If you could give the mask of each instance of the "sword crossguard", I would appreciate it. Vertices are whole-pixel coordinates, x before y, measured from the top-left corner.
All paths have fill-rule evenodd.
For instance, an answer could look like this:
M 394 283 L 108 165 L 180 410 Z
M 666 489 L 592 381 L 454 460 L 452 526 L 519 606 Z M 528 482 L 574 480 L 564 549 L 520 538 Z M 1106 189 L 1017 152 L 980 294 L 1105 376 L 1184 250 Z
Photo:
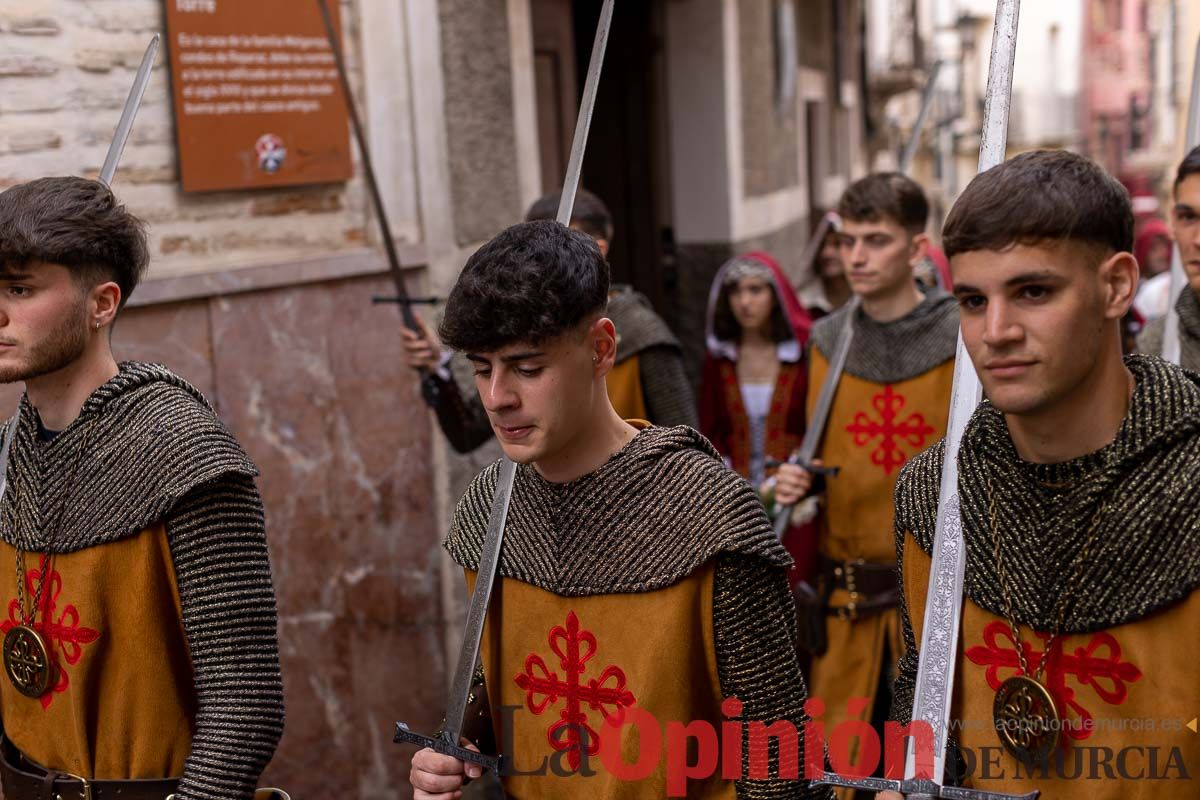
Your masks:
M 439 737 L 430 737 L 414 732 L 404 722 L 397 722 L 394 743 L 409 743 L 430 748 L 442 754 L 481 766 L 491 770 L 498 775 L 502 774 L 505 764 L 503 755 L 491 756 L 453 744 Z
M 868 790 L 877 792 L 886 791 L 899 792 L 909 800 L 933 800 L 937 798 L 948 800 L 1037 800 L 1040 792 L 1036 790 L 1022 794 L 1013 794 L 941 785 L 929 779 L 909 780 L 898 780 L 868 777 L 864 778 L 847 777 L 832 773 L 825 773 L 822 777 L 813 780 L 813 785 L 825 785 Z
M 769 468 L 775 468 L 784 464 L 792 464 L 798 466 L 811 473 L 827 477 L 836 477 L 840 471 L 840 467 L 836 466 L 820 466 L 805 462 L 790 460 L 783 461 L 769 457 L 764 464 Z
M 805 463 L 797 462 L 797 466 L 799 466 L 808 472 L 826 477 L 836 477 L 840 471 L 840 467 L 836 466 L 820 466 L 809 463 Z

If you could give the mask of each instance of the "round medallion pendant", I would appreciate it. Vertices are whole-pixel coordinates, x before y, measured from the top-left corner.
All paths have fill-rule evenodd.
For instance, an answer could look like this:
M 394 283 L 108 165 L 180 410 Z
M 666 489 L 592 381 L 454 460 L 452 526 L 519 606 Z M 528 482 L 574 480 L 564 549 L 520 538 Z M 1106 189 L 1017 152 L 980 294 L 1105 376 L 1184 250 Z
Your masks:
M 1000 740 L 1006 749 L 1020 761 L 1027 764 L 1041 764 L 1046 762 L 1053 753 L 1059 739 L 1061 727 L 1055 702 L 1048 690 L 1040 682 L 1025 676 L 1015 676 L 1004 681 L 996 693 L 993 709 L 994 724 Z
M 3 646 L 3 661 L 6 674 L 14 686 L 21 694 L 33 698 L 41 697 L 50 687 L 52 671 L 52 665 L 49 650 L 42 635 L 27 625 L 18 625 L 9 630 L 4 639 Z

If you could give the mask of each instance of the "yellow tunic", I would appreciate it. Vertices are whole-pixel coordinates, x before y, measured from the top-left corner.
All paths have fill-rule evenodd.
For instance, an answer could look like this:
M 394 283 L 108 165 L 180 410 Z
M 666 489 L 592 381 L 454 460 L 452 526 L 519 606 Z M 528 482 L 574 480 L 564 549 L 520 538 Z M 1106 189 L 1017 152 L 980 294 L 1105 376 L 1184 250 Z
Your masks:
M 826 465 L 840 467 L 838 476 L 828 479 L 819 521 L 819 549 L 824 558 L 842 561 L 861 560 L 884 564 L 895 563 L 893 490 L 901 468 L 910 458 L 938 441 L 945 432 L 953 374 L 953 359 L 910 379 L 890 384 L 879 384 L 843 373 L 818 455 Z M 827 617 L 828 650 L 813 660 L 809 679 L 810 696 L 824 700 L 828 711 L 825 719 L 830 730 L 847 719 L 869 720 L 882 670 L 886 667 L 892 677 L 903 647 L 897 610 L 891 610 L 851 620 Z M 812 348 L 808 401 L 810 416 L 829 365 L 821 351 Z M 845 606 L 850 597 L 845 590 L 835 590 L 829 599 L 832 606 Z M 883 664 L 886 643 L 890 663 Z
M 1045 772 L 1022 765 L 1002 747 L 993 725 L 992 707 L 997 687 L 1020 670 L 1009 623 L 966 598 L 964 602 L 959 655 L 955 675 L 951 733 L 965 749 L 968 787 L 1000 792 L 1023 793 L 1038 789 L 1045 800 L 1084 798 L 1091 800 L 1193 800 L 1198 796 L 1197 781 L 1200 777 L 1200 735 L 1188 728 L 1200 711 L 1200 681 L 1196 673 L 1194 648 L 1189 646 L 1200 627 L 1200 591 L 1194 591 L 1180 602 L 1140 620 L 1091 633 L 1059 637 L 1052 646 L 1042 679 L 1059 707 L 1065 733 Z M 931 560 L 909 535 L 904 538 L 903 589 L 916 640 L 921 639 Z M 1030 668 L 1038 663 L 1048 637 L 1023 626 L 1019 632 Z
M 636 419 L 643 420 L 648 418 L 640 372 L 639 357 L 635 354 L 615 364 L 606 378 L 606 387 L 609 398 L 616 412 L 624 419 Z
M 193 674 L 183 626 L 175 572 L 164 525 L 159 523 L 135 535 L 67 554 L 52 555 L 35 627 L 46 639 L 55 668 L 50 689 L 38 700 L 21 695 L 5 676 L 0 679 L 0 713 L 5 734 L 29 759 L 45 767 L 95 780 L 181 777 L 190 748 L 195 716 Z M 5 633 L 20 622 L 14 575 L 10 572 L 1 594 L 9 600 L 1 628 Z M 26 554 L 26 604 L 32 603 L 44 563 L 42 555 Z M 14 547 L 0 541 L 0 561 L 14 563 Z
M 610 773 L 597 752 L 572 738 L 568 725 L 586 726 L 585 730 L 600 734 L 606 718 L 620 719 L 622 714 L 648 712 L 658 723 L 659 746 L 668 724 L 704 720 L 720 731 L 722 701 L 712 626 L 714 562 L 709 562 L 682 580 L 666 588 L 651 592 L 564 597 L 520 581 L 498 578 L 482 643 L 482 657 L 494 731 L 500 754 L 515 758 L 512 767 L 517 773 L 503 780 L 508 797 L 575 800 L 584 796 L 612 800 L 667 797 L 666 749 L 645 778 L 633 780 Z M 629 724 L 620 729 L 620 749 L 624 764 L 634 765 L 652 756 L 654 744 L 642 743 L 639 728 Z M 733 782 L 722 780 L 719 773 L 709 780 L 688 781 L 687 797 L 726 800 L 736 797 Z M 596 774 L 585 777 L 576 771 L 584 763 Z M 475 572 L 467 571 L 468 582 L 473 588 Z

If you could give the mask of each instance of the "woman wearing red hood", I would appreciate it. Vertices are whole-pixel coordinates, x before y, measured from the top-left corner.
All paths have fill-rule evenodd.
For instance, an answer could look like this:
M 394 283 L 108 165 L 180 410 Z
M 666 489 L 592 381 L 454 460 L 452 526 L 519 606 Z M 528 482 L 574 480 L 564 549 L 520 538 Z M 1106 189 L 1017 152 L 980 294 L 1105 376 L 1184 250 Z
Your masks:
M 766 253 L 754 252 L 737 256 L 721 266 L 710 289 L 706 333 L 707 351 L 703 368 L 699 405 L 701 432 L 711 441 L 732 468 L 760 489 L 760 496 L 770 497 L 774 487 L 772 464 L 786 460 L 799 445 L 805 430 L 806 367 L 803 356 L 812 323 L 776 261 Z M 797 563 L 794 579 L 807 573 L 810 557 L 800 532 L 792 531 L 785 542 Z

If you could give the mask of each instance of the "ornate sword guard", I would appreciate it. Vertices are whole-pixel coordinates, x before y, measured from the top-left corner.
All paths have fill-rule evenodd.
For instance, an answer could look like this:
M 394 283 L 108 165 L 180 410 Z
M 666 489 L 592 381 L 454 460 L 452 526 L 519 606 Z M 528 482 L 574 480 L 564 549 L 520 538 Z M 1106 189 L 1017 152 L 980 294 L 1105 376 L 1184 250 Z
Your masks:
M 439 737 L 430 737 L 411 731 L 405 723 L 397 722 L 394 743 L 409 743 L 430 748 L 442 754 L 453 757 L 465 762 L 473 763 L 491 770 L 498 775 L 502 774 L 506 762 L 502 755 L 490 756 L 450 743 Z
M 908 800 L 933 800 L 938 797 L 948 800 L 1036 800 L 1040 794 L 1037 790 L 1021 795 L 946 786 L 942 786 L 930 780 L 895 780 L 876 778 L 849 778 L 833 773 L 825 773 L 822 778 L 813 780 L 813 785 L 826 785 L 862 789 L 878 792 L 885 791 L 899 792 Z

